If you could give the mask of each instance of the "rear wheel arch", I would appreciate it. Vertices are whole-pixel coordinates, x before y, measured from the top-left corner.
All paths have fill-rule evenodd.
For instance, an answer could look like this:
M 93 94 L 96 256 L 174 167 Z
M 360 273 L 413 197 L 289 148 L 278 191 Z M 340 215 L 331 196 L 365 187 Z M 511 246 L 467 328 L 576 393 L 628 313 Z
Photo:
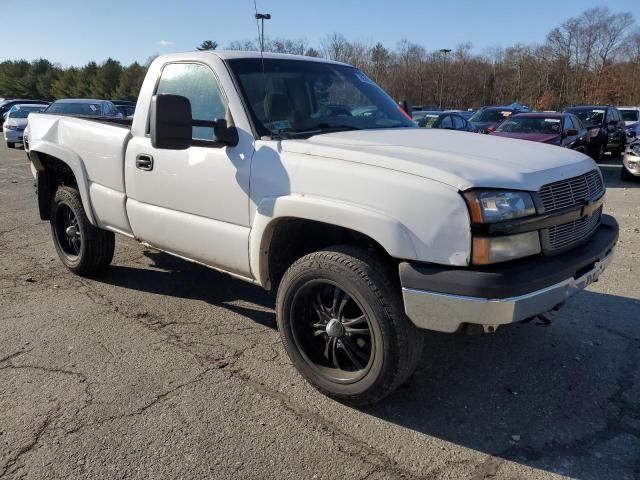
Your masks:
M 50 220 L 50 206 L 57 189 L 62 186 L 68 186 L 76 188 L 79 192 L 87 218 L 91 224 L 96 225 L 95 218 L 90 204 L 89 183 L 84 166 L 79 158 L 73 155 L 57 156 L 38 150 L 30 150 L 30 159 L 36 171 L 36 185 L 39 211 L 41 220 Z

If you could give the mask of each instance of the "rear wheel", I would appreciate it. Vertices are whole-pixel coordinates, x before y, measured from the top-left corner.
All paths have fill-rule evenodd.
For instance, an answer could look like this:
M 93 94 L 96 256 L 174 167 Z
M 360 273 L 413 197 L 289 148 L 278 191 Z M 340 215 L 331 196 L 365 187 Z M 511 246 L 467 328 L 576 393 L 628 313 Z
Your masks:
M 594 153 L 593 158 L 596 162 L 602 162 L 604 159 L 606 149 L 604 143 L 600 143 L 600 144 L 597 148 Z
M 313 253 L 301 258 L 288 269 L 281 282 L 277 299 L 277 318 L 280 334 L 286 350 L 293 364 L 310 383 L 323 393 L 346 402 L 357 404 L 370 404 L 382 399 L 407 380 L 416 368 L 421 356 L 424 335 L 405 316 L 400 295 L 400 287 L 393 274 L 376 256 L 365 250 L 349 246 L 339 246 L 330 249 Z
M 13 142 L 6 142 L 7 147 L 11 149 L 14 149 L 15 147 L 15 143 Z
M 86 215 L 78 190 L 70 187 L 60 187 L 56 192 L 51 207 L 50 221 L 55 248 L 63 264 L 74 273 L 81 275 L 91 274 L 105 269 L 110 263 L 113 257 L 115 246 L 115 237 L 113 233 L 97 228 L 90 223 Z

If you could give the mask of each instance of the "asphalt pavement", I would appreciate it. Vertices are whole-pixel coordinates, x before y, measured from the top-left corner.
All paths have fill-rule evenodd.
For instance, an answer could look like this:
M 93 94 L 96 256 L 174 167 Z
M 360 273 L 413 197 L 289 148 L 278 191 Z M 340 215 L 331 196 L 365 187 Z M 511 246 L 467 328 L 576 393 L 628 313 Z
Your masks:
M 606 210 L 620 221 L 621 236 L 615 260 L 600 280 L 551 317 L 551 323 L 534 322 L 501 328 L 494 334 L 474 336 L 428 333 L 421 365 L 411 382 L 374 407 L 355 409 L 326 398 L 305 383 L 292 366 L 280 344 L 275 325 L 273 298 L 257 287 L 142 246 L 131 240 L 118 238 L 114 263 L 103 276 L 83 279 L 68 272 L 57 258 L 47 223 L 39 220 L 31 175 L 24 151 L 0 148 L 0 479 L 379 479 L 551 479 L 566 477 L 599 480 L 640 479 L 640 184 L 619 181 L 619 159 L 611 159 L 602 165 L 608 187 Z

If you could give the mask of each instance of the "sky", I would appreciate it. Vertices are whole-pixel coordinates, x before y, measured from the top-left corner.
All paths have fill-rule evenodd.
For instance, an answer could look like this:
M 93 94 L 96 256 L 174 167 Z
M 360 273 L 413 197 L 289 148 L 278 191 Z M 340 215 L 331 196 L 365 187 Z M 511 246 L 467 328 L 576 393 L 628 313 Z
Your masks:
M 2 22 L 3 40 L 0 44 L 0 60 L 46 58 L 63 66 L 82 65 L 92 60 L 101 62 L 110 57 L 127 64 L 137 61 L 143 64 L 151 55 L 192 50 L 203 40 L 216 40 L 222 48 L 235 40 L 255 39 L 257 35 L 253 0 L 56 0 L 29 0 L 25 7 L 34 14 L 28 21 L 24 15 L 11 15 Z M 461 43 L 472 42 L 475 53 L 489 47 L 541 42 L 550 30 L 589 8 L 605 5 L 615 12 L 632 12 L 640 24 L 640 3 L 636 0 L 534 0 L 440 1 L 418 0 L 319 0 L 312 2 L 301 0 L 257 0 L 258 11 L 272 14 L 272 20 L 266 22 L 266 36 L 306 40 L 310 46 L 316 46 L 329 34 L 340 31 L 347 39 L 373 43 L 379 41 L 392 49 L 400 39 L 407 39 L 429 49 L 452 48 Z

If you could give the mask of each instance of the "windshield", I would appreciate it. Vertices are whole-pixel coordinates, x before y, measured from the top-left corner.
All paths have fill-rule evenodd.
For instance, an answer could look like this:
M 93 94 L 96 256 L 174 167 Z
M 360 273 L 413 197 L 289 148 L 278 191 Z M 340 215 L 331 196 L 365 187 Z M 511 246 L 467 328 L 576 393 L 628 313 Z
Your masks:
M 79 103 L 57 102 L 52 104 L 46 109 L 46 113 L 52 113 L 59 114 L 93 116 L 102 116 L 101 104 L 97 103 Z
M 134 115 L 135 110 L 135 106 L 127 105 L 116 105 L 115 107 L 118 112 L 123 114 L 125 116 L 130 116 Z
M 433 128 L 439 118 L 440 114 L 432 113 L 421 113 L 423 114 L 414 115 L 414 120 L 420 127 L 427 128 Z
M 28 117 L 29 113 L 43 111 L 47 106 L 14 106 L 9 112 L 9 118 L 18 119 L 23 119 Z
M 241 92 L 260 135 L 273 135 L 296 138 L 332 131 L 388 128 L 397 127 L 415 127 L 415 125 L 386 93 L 360 71 L 352 67 L 320 62 L 294 60 L 264 59 L 264 66 L 261 59 L 230 59 L 229 64 L 238 81 Z
M 513 117 L 503 122 L 496 130 L 498 132 L 524 133 L 543 134 L 559 134 L 561 130 L 561 119 L 557 118 L 533 117 Z
M 605 111 L 604 109 L 569 109 L 568 111 L 572 113 L 578 117 L 586 127 L 592 126 L 599 125 L 603 123 Z
M 502 122 L 504 119 L 509 117 L 513 112 L 512 110 L 504 109 L 486 109 L 478 111 L 469 118 L 469 121 L 478 123 L 483 122 Z
M 625 122 L 635 122 L 639 121 L 640 111 L 636 110 L 619 110 Z

